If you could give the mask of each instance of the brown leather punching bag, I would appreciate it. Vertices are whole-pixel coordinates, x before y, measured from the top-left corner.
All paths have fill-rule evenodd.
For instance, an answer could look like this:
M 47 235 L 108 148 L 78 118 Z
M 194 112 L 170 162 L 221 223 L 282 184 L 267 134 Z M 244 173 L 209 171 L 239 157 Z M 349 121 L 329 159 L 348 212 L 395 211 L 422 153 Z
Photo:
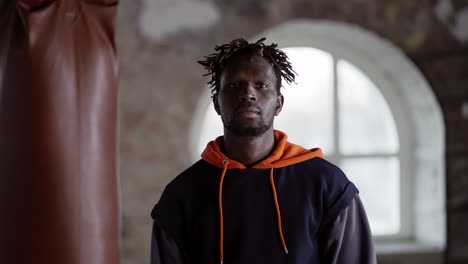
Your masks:
M 116 137 L 117 117 L 117 63 L 114 36 L 114 23 L 117 5 L 116 1 L 94 0 L 0 0 L 0 264 L 119 264 L 119 222 Z

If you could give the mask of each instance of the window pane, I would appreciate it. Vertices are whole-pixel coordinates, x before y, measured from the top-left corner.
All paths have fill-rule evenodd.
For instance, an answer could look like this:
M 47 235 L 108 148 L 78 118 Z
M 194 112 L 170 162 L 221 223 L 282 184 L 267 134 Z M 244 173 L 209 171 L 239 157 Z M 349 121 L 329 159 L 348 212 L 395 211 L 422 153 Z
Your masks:
M 290 141 L 308 148 L 321 147 L 326 154 L 334 152 L 333 135 L 333 73 L 333 60 L 329 53 L 313 48 L 294 47 L 284 49 L 290 59 L 294 69 L 297 73 L 296 84 L 289 85 L 283 81 L 284 88 L 282 92 L 285 98 L 284 106 L 282 111 L 275 121 L 275 128 L 286 132 Z
M 202 122 L 200 135 L 198 143 L 198 149 L 200 154 L 202 153 L 206 146 L 210 141 L 223 134 L 223 126 L 221 118 L 214 109 L 212 101 L 207 109 L 206 113 Z
M 338 83 L 338 96 L 340 113 L 339 114 L 340 129 L 339 133 L 341 152 L 345 154 L 364 153 L 394 153 L 398 151 L 399 146 L 397 133 L 394 120 L 387 103 L 378 89 L 369 78 L 353 65 L 343 60 L 339 60 L 337 65 Z
M 400 210 L 399 165 L 399 161 L 395 156 L 388 158 L 347 158 L 343 160 L 341 167 L 348 177 L 356 186 L 359 190 L 359 194 L 366 209 L 373 235 L 386 235 L 398 233 L 400 229 Z

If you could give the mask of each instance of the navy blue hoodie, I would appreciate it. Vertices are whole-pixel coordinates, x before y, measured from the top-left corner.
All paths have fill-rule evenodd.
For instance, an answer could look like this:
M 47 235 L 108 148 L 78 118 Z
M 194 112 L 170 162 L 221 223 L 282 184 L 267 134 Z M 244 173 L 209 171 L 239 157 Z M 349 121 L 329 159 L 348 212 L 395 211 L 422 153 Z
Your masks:
M 303 264 L 320 263 L 318 238 L 322 229 L 335 219 L 350 203 L 358 192 L 356 188 L 346 177 L 340 169 L 322 158 L 321 149 L 308 150 L 288 142 L 286 134 L 275 130 L 275 148 L 271 155 L 254 166 L 247 168 L 242 164 L 226 157 L 221 151 L 222 136 L 209 143 L 202 155 L 202 159 L 175 178 L 165 189 L 158 204 L 153 209 L 152 216 L 155 221 L 174 242 L 189 263 L 219 264 L 264 263 L 282 263 Z

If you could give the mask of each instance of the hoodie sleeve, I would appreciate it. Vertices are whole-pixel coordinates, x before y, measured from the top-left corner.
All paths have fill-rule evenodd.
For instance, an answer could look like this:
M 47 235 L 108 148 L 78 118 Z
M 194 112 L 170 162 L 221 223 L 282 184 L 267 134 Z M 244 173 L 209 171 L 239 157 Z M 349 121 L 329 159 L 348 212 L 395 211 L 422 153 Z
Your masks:
M 151 244 L 151 264 L 188 264 L 188 262 L 184 260 L 183 250 L 179 247 L 175 241 L 167 231 L 154 220 L 153 225 Z
M 350 204 L 331 222 L 325 226 L 320 232 L 319 239 L 321 247 L 320 254 L 322 259 L 321 263 L 334 264 L 376 264 L 376 256 L 371 233 L 366 214 L 363 205 L 357 193 Z

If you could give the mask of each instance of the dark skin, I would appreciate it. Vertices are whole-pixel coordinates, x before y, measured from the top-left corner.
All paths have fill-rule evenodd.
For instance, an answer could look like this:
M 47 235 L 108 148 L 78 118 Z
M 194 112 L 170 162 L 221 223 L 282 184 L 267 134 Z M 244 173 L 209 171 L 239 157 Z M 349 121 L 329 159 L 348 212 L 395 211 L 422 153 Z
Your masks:
M 273 128 L 273 123 L 274 117 L 280 113 L 284 102 L 283 96 L 278 93 L 276 77 L 273 67 L 268 61 L 258 55 L 247 54 L 234 57 L 220 75 L 220 84 L 218 92 L 213 97 L 213 101 L 216 112 L 221 116 L 224 126 L 224 142 L 223 151 L 226 156 L 247 166 L 251 166 L 257 163 L 269 155 L 273 150 L 275 143 Z

